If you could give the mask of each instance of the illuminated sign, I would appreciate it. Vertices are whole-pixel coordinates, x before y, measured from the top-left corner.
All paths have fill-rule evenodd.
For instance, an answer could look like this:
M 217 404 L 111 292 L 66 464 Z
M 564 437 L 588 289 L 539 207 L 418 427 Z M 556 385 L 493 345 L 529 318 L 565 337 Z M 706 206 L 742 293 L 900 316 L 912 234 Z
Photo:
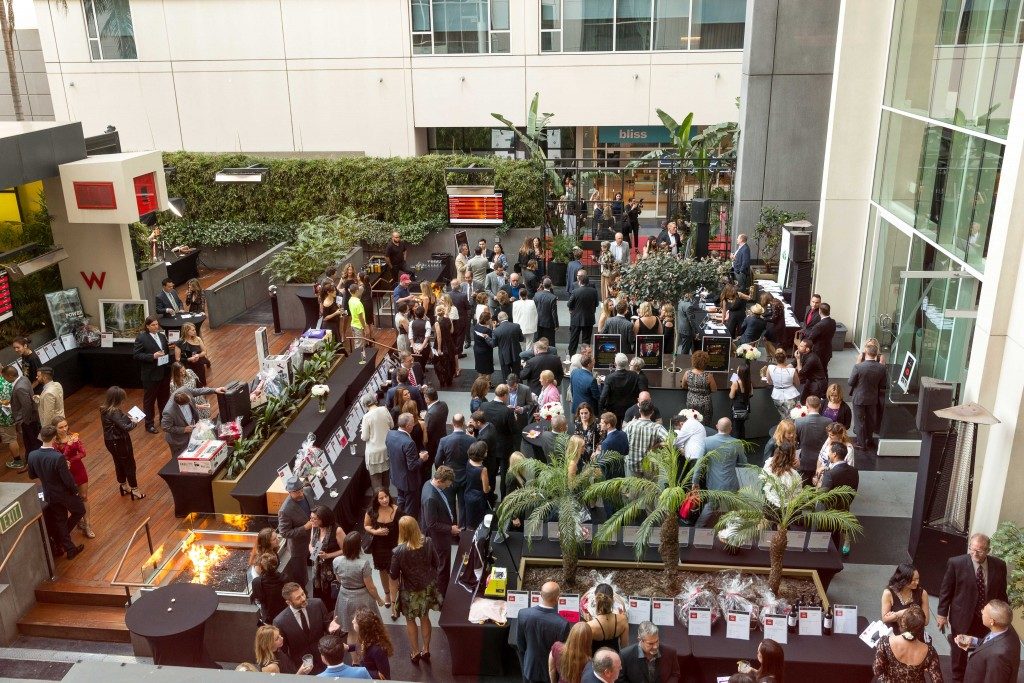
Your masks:
M 500 225 L 504 222 L 504 191 L 496 190 L 493 194 L 479 195 L 449 195 L 448 200 L 449 222 L 453 224 Z
M 0 321 L 6 320 L 13 317 L 13 307 L 8 272 L 5 270 L 0 270 Z

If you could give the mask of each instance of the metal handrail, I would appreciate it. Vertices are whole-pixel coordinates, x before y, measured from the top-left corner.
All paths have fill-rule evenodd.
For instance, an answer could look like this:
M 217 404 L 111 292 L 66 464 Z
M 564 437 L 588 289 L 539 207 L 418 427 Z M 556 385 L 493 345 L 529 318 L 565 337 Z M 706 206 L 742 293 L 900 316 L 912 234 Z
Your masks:
M 151 558 L 154 552 L 149 524 L 151 517 L 147 517 L 134 531 L 128 543 L 113 575 L 115 580 L 111 581 L 110 585 L 115 586 L 124 587 L 127 599 L 127 605 L 131 605 L 131 596 L 130 589 L 148 586 L 149 584 L 145 583 L 117 581 L 116 579 L 119 575 L 127 558 L 127 556 L 139 532 L 145 528 L 147 542 Z M 154 563 L 154 569 L 156 569 L 155 561 Z
M 43 514 L 40 512 L 25 524 L 19 532 L 14 542 L 6 556 L 0 564 L 0 574 L 2 574 L 7 564 L 10 560 L 27 530 L 38 521 L 40 522 L 39 527 L 44 547 L 44 554 L 49 572 L 50 579 L 55 580 L 55 569 L 50 550 L 49 540 L 47 536 L 43 519 Z

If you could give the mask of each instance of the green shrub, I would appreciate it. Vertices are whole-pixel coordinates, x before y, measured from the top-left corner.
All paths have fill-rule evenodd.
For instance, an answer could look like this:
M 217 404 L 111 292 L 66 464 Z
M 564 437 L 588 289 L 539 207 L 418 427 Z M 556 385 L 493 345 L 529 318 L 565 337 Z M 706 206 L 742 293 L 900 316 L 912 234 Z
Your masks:
M 10 280 L 10 287 L 14 316 L 0 324 L 0 346 L 8 346 L 15 337 L 28 335 L 40 329 L 52 326 L 44 295 L 63 288 L 58 267 L 53 266 L 16 282 Z M 45 198 L 41 198 L 43 210 L 29 216 L 24 223 L 10 222 L 0 222 L 0 252 L 9 251 L 33 242 L 45 246 L 51 246 L 53 242 L 51 227 L 52 219 L 45 208 Z
M 204 221 L 187 218 L 173 221 L 162 226 L 162 236 L 167 245 L 184 245 L 214 248 L 228 245 L 239 244 L 265 243 L 271 245 L 290 240 L 295 234 L 295 226 L 282 223 L 260 223 L 232 220 L 224 220 Z
M 669 303 L 677 302 L 682 298 L 684 293 L 693 292 L 702 287 L 713 288 L 717 283 L 724 269 L 729 263 L 716 258 L 692 259 L 681 259 L 667 252 L 659 252 L 640 259 L 633 264 L 623 267 L 620 284 L 622 292 L 641 301 Z
M 263 270 L 275 283 L 313 283 L 324 271 L 327 267 L 333 264 L 352 247 L 354 241 L 344 236 L 340 226 L 344 219 L 340 217 L 319 217 L 301 225 L 298 229 L 294 242 L 274 255 Z

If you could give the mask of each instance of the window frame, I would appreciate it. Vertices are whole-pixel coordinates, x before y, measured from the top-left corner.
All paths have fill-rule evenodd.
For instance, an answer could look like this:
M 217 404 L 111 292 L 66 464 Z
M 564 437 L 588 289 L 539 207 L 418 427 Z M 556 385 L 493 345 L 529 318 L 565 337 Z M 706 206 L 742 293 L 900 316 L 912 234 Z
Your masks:
M 509 29 L 493 29 L 492 4 L 493 0 L 487 0 L 487 52 L 436 53 L 434 17 L 434 0 L 426 0 L 429 20 L 429 29 L 425 31 L 413 31 L 413 0 L 409 0 L 408 4 L 411 36 L 412 40 L 411 47 L 413 57 L 431 57 L 435 56 L 444 57 L 478 56 L 483 55 L 506 55 L 511 54 L 511 7 L 509 3 Z M 494 36 L 503 35 L 508 36 L 509 50 L 502 52 L 493 52 Z M 416 52 L 415 38 L 429 36 L 430 52 Z
M 126 62 L 139 61 L 139 46 L 135 33 L 130 0 L 124 0 L 128 7 L 128 12 L 132 25 L 132 32 L 131 36 L 135 49 L 135 57 L 104 57 L 102 31 L 96 12 L 96 0 L 82 0 L 83 17 L 85 24 L 85 29 L 90 61 L 95 62 Z M 90 34 L 90 18 L 96 29 L 96 36 L 94 39 Z M 95 57 L 93 53 L 93 43 L 95 45 L 100 58 Z

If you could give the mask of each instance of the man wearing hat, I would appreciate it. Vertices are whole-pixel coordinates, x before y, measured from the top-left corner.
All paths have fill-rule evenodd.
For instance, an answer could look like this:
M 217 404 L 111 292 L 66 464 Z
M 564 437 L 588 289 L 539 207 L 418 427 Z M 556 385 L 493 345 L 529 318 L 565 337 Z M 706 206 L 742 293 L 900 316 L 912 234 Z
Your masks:
M 767 321 L 763 318 L 764 310 L 760 304 L 755 303 L 750 307 L 748 316 L 744 319 L 739 332 L 738 345 L 747 344 L 754 344 L 763 337 L 767 328 Z
M 410 274 L 402 273 L 399 278 L 399 283 L 393 291 L 393 302 L 396 309 L 398 304 L 405 301 L 411 304 L 416 298 L 416 294 L 411 292 L 409 286 L 411 282 Z
M 286 580 L 294 581 L 304 588 L 308 582 L 308 568 L 309 554 L 308 549 L 312 525 L 310 518 L 313 506 L 312 495 L 307 492 L 303 484 L 298 478 L 294 476 L 288 479 L 285 486 L 288 496 L 278 511 L 278 532 L 286 541 L 290 555 L 285 571 Z

